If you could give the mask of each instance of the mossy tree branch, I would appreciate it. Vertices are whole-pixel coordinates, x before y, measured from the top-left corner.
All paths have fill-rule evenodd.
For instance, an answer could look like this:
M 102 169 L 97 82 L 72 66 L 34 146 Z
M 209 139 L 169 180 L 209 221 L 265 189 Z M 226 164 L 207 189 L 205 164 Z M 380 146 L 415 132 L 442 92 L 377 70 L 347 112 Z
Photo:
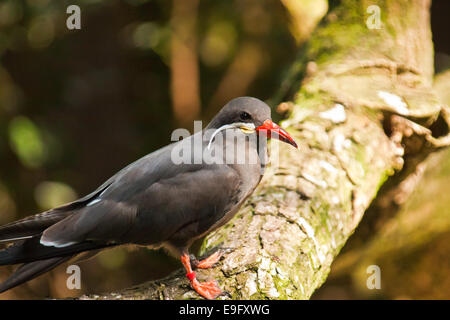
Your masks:
M 382 190 L 383 196 L 378 196 L 355 233 L 344 253 L 340 254 L 333 264 L 332 272 L 327 281 L 330 286 L 340 283 L 347 283 L 342 288 L 349 296 L 368 297 L 376 297 L 384 299 L 429 299 L 447 299 L 450 284 L 446 276 L 450 260 L 443 258 L 448 250 L 448 240 L 450 236 L 450 199 L 445 191 L 450 184 L 450 148 L 433 154 L 419 164 L 415 171 L 393 189 Z M 435 76 L 433 87 L 443 104 L 450 105 L 450 69 Z M 365 285 L 364 280 L 367 276 L 366 269 L 368 265 L 378 265 L 382 273 L 382 281 L 381 290 L 369 290 Z M 321 291 L 322 297 L 327 295 L 326 285 Z M 428 280 L 440 285 L 426 285 Z M 352 281 L 342 281 L 345 279 L 352 279 Z
M 388 0 L 381 3 L 381 29 L 368 29 L 366 23 L 368 5 L 377 4 L 370 1 L 342 0 L 327 16 L 312 36 L 300 61 L 308 62 L 306 76 L 296 96 L 290 101 L 282 104 L 283 110 L 289 113 L 283 124 L 300 144 L 299 150 L 272 143 L 272 148 L 280 148 L 279 165 L 272 164 L 258 188 L 235 218 L 222 228 L 206 237 L 201 248 L 202 254 L 219 245 L 233 249 L 216 268 L 197 272 L 200 279 L 215 278 L 232 299 L 308 299 L 325 280 L 335 257 L 358 225 L 364 213 L 382 185 L 395 173 L 402 172 L 412 158 L 422 159 L 429 152 L 445 145 L 446 139 L 443 134 L 436 138 L 430 129 L 439 119 L 448 120 L 446 113 L 431 89 L 432 65 L 433 58 L 429 17 L 429 0 Z M 199 297 L 189 286 L 183 272 L 179 271 L 162 280 L 148 282 L 116 294 L 82 297 L 101 299 L 182 299 Z

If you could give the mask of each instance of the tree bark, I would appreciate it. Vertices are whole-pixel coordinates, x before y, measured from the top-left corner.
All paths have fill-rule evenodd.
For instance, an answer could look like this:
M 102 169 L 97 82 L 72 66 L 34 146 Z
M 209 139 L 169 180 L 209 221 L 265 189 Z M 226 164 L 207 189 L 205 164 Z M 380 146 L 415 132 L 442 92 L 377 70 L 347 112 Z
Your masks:
M 445 191 L 450 184 L 450 148 L 434 153 L 418 165 L 415 172 L 397 186 L 397 192 L 386 192 L 373 203 L 370 210 L 345 248 L 334 262 L 326 284 L 316 294 L 315 298 L 334 298 L 335 287 L 339 283 L 340 290 L 339 294 L 350 298 L 413 299 L 448 299 L 450 291 L 450 282 L 447 276 L 450 265 L 448 254 L 450 247 L 450 198 Z M 433 86 L 439 99 L 446 105 L 450 105 L 450 69 L 436 76 Z M 367 268 L 371 265 L 377 265 L 381 271 L 381 290 L 371 290 L 366 287 L 364 279 L 367 279 Z M 386 198 L 392 195 L 391 201 L 394 205 L 386 207 Z
M 294 98 L 278 107 L 289 115 L 283 125 L 299 143 L 299 151 L 272 141 L 271 148 L 280 148 L 279 165 L 272 164 L 255 192 L 236 216 L 227 225 L 206 237 L 202 245 L 201 254 L 220 246 L 232 249 L 218 266 L 211 269 L 198 271 L 199 279 L 215 278 L 232 299 L 308 299 L 325 280 L 335 257 L 358 225 L 364 213 L 385 181 L 396 184 L 403 179 L 431 152 L 448 144 L 448 113 L 432 92 L 433 56 L 429 18 L 429 0 L 388 0 L 380 3 L 381 29 L 369 29 L 365 21 L 370 18 L 366 10 L 373 2 L 367 1 L 342 0 L 326 17 L 316 30 L 296 64 L 305 65 L 304 79 Z M 164 279 L 145 283 L 118 293 L 81 297 L 96 299 L 177 299 L 200 298 L 191 288 L 181 270 Z

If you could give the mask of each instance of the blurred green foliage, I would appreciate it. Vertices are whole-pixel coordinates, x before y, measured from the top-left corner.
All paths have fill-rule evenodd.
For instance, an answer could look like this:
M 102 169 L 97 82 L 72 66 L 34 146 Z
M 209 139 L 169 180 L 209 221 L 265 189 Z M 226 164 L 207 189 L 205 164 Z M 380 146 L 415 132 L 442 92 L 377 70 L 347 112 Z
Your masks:
M 9 124 L 9 136 L 11 148 L 16 154 L 23 165 L 27 167 L 34 168 L 41 167 L 45 160 L 45 147 L 40 134 L 39 130 L 31 120 L 23 116 L 19 116 L 12 119 Z

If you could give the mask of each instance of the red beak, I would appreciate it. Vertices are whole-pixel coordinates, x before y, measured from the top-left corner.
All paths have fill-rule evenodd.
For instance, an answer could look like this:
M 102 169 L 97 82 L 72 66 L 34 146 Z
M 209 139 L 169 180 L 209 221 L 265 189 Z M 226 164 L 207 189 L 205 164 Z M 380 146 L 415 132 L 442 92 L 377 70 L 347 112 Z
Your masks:
M 268 119 L 262 125 L 256 128 L 256 132 L 260 135 L 260 131 L 267 132 L 267 138 L 271 138 L 272 137 L 284 142 L 290 144 L 296 148 L 298 148 L 297 144 L 296 143 L 292 137 L 283 129 L 279 126 L 271 121 L 272 120 Z

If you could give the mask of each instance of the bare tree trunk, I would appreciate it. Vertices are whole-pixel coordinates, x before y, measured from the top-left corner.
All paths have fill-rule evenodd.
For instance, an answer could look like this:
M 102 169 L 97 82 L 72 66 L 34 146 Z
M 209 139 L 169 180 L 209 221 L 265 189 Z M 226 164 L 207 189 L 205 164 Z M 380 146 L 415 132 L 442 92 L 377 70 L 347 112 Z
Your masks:
M 433 53 L 429 20 L 429 0 L 386 0 L 380 7 L 381 20 L 380 29 L 369 29 L 366 22 L 376 22 L 366 11 L 372 1 L 343 0 L 325 19 L 312 36 L 304 53 L 297 63 L 307 63 L 305 79 L 293 100 L 282 104 L 279 108 L 289 113 L 284 125 L 300 144 L 300 150 L 280 146 L 280 164 L 268 169 L 259 187 L 236 217 L 222 228 L 206 237 L 200 252 L 205 253 L 218 245 L 233 249 L 216 268 L 198 271 L 199 279 L 216 278 L 233 299 L 308 299 L 325 280 L 335 257 L 358 225 L 365 211 L 385 181 L 395 184 L 405 178 L 412 169 L 432 151 L 448 144 L 448 126 L 439 126 L 449 122 L 448 114 L 431 89 Z M 148 282 L 117 294 L 83 297 L 105 299 L 175 299 L 198 298 L 180 270 L 162 280 Z M 435 130 L 438 126 L 443 127 L 447 131 Z M 271 147 L 278 147 L 277 141 Z

